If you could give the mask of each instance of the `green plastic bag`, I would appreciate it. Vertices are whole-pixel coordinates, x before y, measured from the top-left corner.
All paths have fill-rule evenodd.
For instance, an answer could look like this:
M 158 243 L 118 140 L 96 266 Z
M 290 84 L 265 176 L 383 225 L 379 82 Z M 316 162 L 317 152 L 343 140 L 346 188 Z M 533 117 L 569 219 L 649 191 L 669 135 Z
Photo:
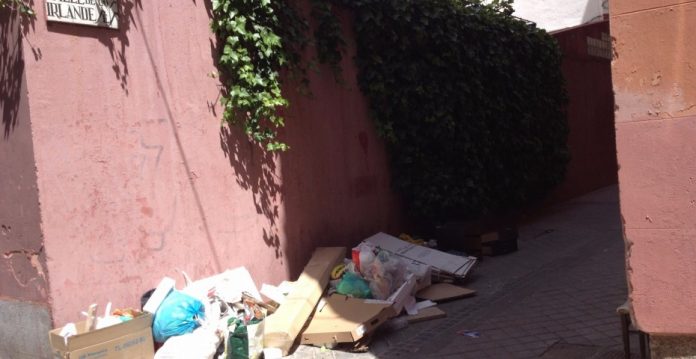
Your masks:
M 259 358 L 263 350 L 263 321 L 258 319 L 252 319 L 246 325 L 241 319 L 233 318 L 228 321 L 228 327 L 231 328 L 227 341 L 227 348 L 226 359 L 254 359 Z
M 356 298 L 372 298 L 372 293 L 369 284 L 366 280 L 355 274 L 351 272 L 346 272 L 336 288 L 337 293 L 349 296 Z

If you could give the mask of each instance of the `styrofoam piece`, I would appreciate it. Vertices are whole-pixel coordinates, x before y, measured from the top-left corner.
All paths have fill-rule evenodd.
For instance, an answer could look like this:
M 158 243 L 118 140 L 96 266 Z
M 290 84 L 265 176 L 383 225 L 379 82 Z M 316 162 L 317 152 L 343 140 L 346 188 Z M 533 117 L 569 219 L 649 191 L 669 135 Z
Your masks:
M 159 284 L 143 308 L 144 311 L 154 314 L 157 310 L 165 298 L 174 287 L 175 285 L 175 280 L 168 277 L 164 277 Z
M 435 306 L 438 304 L 434 302 L 429 300 L 425 300 L 425 301 L 418 302 L 416 303 L 416 307 L 418 311 L 431 307 Z
M 418 314 L 418 309 L 416 303 L 415 297 L 411 296 L 408 296 L 404 303 L 404 308 L 406 311 L 408 315 L 414 315 Z

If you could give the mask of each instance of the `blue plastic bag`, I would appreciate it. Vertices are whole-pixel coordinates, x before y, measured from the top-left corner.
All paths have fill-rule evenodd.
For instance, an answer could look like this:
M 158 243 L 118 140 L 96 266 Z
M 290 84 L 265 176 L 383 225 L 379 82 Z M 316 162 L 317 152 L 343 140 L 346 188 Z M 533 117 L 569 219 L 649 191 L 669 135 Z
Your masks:
M 202 302 L 195 298 L 172 289 L 157 310 L 153 322 L 153 333 L 155 341 L 159 343 L 163 343 L 170 337 L 193 332 L 199 325 L 197 319 L 205 317 L 204 307 Z

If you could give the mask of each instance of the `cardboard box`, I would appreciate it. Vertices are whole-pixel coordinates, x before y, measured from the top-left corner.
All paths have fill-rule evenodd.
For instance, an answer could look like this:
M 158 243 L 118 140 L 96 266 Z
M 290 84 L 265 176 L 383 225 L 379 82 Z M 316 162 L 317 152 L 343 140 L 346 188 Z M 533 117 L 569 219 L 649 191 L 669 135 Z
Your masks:
M 108 327 L 87 332 L 85 330 L 85 322 L 75 323 L 78 330 L 77 334 L 66 339 L 59 335 L 62 328 L 55 329 L 49 332 L 49 339 L 55 358 L 74 359 L 141 359 L 151 359 L 154 355 L 154 350 L 152 332 L 152 323 L 153 317 L 149 312 L 144 314 L 129 321 Z
M 390 305 L 390 316 L 397 316 L 400 314 L 409 298 L 413 296 L 414 294 L 417 282 L 417 278 L 412 274 L 410 274 L 405 281 L 387 300 Z
M 345 258 L 346 252 L 345 247 L 321 247 L 316 249 L 306 267 L 277 311 L 266 318 L 265 325 L 264 344 L 265 348 L 280 348 L 285 356 L 294 343 L 298 335 L 303 328 L 320 299 L 328 283 L 331 270 Z
M 518 233 L 516 229 L 512 228 L 505 228 L 498 231 L 485 233 L 481 236 L 482 254 L 488 256 L 494 256 L 508 254 L 518 250 Z
M 475 264 L 477 259 L 474 257 L 464 257 L 450 254 L 426 247 L 410 243 L 384 233 L 379 233 L 363 240 L 373 245 L 378 246 L 382 249 L 407 259 L 413 261 L 431 266 L 434 272 L 443 272 L 453 276 L 458 279 L 463 279 Z
M 334 294 L 321 303 L 308 326 L 301 335 L 301 343 L 317 345 L 356 342 L 375 329 L 391 317 L 392 309 L 390 304 L 383 301 L 371 302 L 361 299 L 353 298 L 338 294 Z
M 356 342 L 373 331 L 387 320 L 400 314 L 409 298 L 413 296 L 417 280 L 416 275 L 410 274 L 402 285 L 386 300 L 364 299 L 353 298 L 338 294 L 334 294 L 319 304 L 307 328 L 301 333 L 301 343 L 316 345 Z

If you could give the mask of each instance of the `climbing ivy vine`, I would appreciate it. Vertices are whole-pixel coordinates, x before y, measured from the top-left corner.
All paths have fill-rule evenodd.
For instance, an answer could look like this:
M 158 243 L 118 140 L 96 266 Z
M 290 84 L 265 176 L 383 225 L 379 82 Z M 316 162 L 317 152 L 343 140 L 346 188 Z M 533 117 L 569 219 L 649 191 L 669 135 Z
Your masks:
M 372 116 L 379 133 L 386 139 L 394 187 L 400 193 L 411 213 L 419 217 L 442 220 L 476 218 L 486 214 L 504 212 L 540 199 L 563 179 L 569 155 L 566 145 L 568 131 L 564 110 L 566 98 L 561 70 L 561 56 L 556 41 L 546 32 L 525 21 L 512 16 L 511 1 L 415 0 L 341 0 L 354 14 L 357 51 L 356 61 L 360 88 L 369 100 Z
M 0 0 L 0 8 L 7 8 L 16 9 L 22 14 L 26 16 L 34 16 L 35 12 L 29 4 L 22 0 Z
M 316 24 L 314 32 L 314 37 L 318 63 L 329 65 L 332 70 L 337 81 L 342 82 L 340 63 L 343 56 L 342 52 L 346 44 L 342 34 L 342 29 L 334 11 L 334 5 L 331 1 L 323 0 L 311 0 L 312 9 L 311 14 L 312 18 Z
M 301 52 L 308 41 L 306 34 L 309 25 L 286 1 L 256 0 L 214 0 L 212 29 L 218 35 L 220 54 L 218 61 L 224 87 L 222 96 L 223 116 L 225 121 L 241 125 L 249 137 L 256 142 L 264 145 L 268 151 L 286 150 L 289 146 L 277 140 L 277 128 L 284 126 L 284 118 L 277 113 L 278 108 L 289 106 L 281 91 L 282 81 L 280 74 L 281 68 L 287 68 L 293 74 L 302 74 L 306 71 L 300 60 Z

